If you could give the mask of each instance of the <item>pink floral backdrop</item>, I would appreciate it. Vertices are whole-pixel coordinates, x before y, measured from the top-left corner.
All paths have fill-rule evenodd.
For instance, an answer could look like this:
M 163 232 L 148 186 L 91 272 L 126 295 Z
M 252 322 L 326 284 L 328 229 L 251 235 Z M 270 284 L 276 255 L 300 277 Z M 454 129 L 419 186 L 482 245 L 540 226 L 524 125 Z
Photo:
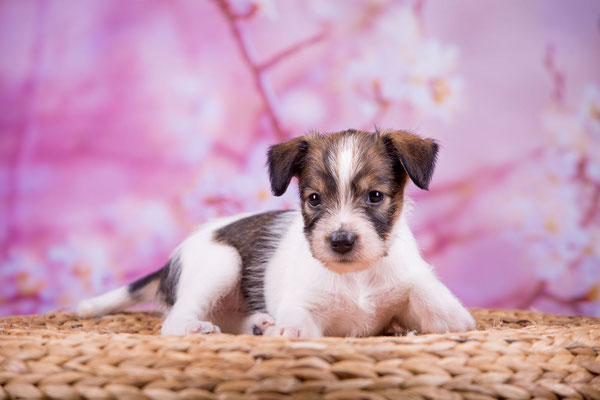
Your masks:
M 600 1 L 400 1 L 242 0 L 172 1 L 14 1 L 0 3 L 0 315 L 71 309 L 79 299 L 106 291 L 158 268 L 180 240 L 208 218 L 245 211 L 295 207 L 295 190 L 278 199 L 269 193 L 264 154 L 268 145 L 313 130 L 404 128 L 439 140 L 443 148 L 429 193 L 410 189 L 416 205 L 411 222 L 425 255 L 444 281 L 468 306 L 529 308 L 572 314 L 600 315 Z

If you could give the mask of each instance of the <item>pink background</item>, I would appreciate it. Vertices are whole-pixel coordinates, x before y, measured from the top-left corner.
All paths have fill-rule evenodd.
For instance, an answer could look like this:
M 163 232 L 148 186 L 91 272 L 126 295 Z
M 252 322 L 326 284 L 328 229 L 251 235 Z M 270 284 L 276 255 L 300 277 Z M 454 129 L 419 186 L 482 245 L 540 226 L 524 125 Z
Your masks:
M 352 128 L 404 128 L 439 140 L 443 146 L 430 193 L 411 188 L 416 207 L 411 222 L 425 255 L 442 278 L 468 306 L 531 308 L 560 313 L 600 315 L 600 2 L 551 0 L 521 1 L 340 1 L 304 0 L 277 2 L 268 0 L 194 1 L 14 1 L 0 1 L 0 315 L 71 309 L 79 299 L 116 287 L 159 267 L 176 244 L 207 218 L 239 212 L 296 206 L 295 188 L 279 199 L 270 195 L 264 162 L 266 146 L 311 130 L 330 131 Z

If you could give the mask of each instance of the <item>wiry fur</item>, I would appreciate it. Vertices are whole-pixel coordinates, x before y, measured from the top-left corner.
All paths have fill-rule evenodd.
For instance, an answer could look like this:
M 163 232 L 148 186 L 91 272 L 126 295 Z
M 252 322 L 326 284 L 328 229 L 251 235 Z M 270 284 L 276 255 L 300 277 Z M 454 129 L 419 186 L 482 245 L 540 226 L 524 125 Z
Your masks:
M 162 330 L 163 334 L 211 333 L 215 332 L 258 333 L 295 337 L 344 336 L 366 336 L 380 333 L 394 321 L 400 322 L 409 330 L 417 330 L 424 333 L 467 330 L 475 328 L 473 318 L 435 275 L 420 255 L 417 244 L 407 224 L 407 207 L 404 191 L 409 179 L 422 188 L 428 188 L 437 156 L 438 144 L 401 130 L 371 133 L 349 130 L 328 135 L 312 134 L 271 147 L 267 156 L 272 190 L 276 196 L 284 193 L 293 177 L 297 177 L 300 189 L 300 211 L 276 212 L 237 216 L 215 221 L 200 228 L 177 248 L 170 262 L 160 271 L 143 278 L 129 286 L 81 303 L 78 310 L 83 315 L 99 315 L 120 310 L 135 303 L 156 297 L 165 307 L 167 314 Z M 342 249 L 336 240 L 344 240 Z
M 277 248 L 278 244 L 288 225 L 289 211 L 275 211 L 253 215 L 240 219 L 215 231 L 215 240 L 233 247 L 240 253 L 242 271 L 240 281 L 240 289 L 247 303 L 247 310 L 254 312 L 266 312 L 264 289 L 264 270 L 269 259 Z

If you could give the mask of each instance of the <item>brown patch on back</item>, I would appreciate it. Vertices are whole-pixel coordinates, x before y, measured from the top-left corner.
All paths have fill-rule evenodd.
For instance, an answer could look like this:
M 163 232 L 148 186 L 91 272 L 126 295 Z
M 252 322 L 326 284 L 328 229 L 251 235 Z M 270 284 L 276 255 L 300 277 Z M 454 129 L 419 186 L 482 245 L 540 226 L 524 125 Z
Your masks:
M 236 249 L 240 256 L 242 264 L 242 271 L 240 283 L 240 287 L 249 311 L 262 311 L 266 310 L 264 291 L 260 290 L 264 282 L 264 270 L 267 258 L 274 253 L 286 229 L 285 220 L 289 211 L 273 211 L 253 215 L 240 219 L 222 227 L 214 232 L 214 240 L 232 247 Z

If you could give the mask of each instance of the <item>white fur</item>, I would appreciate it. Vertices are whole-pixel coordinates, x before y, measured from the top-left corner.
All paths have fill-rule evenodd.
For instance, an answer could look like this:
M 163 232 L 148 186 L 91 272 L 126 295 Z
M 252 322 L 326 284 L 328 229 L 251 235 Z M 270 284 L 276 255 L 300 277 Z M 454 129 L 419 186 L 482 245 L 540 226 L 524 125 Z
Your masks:
M 299 214 L 268 266 L 265 285 L 268 311 L 275 318 L 277 326 L 266 334 L 278 334 L 281 328 L 295 327 L 300 329 L 299 335 L 303 337 L 316 337 L 324 335 L 345 336 L 366 336 L 379 333 L 394 319 L 400 320 L 407 329 L 426 333 L 469 330 L 474 328 L 474 320 L 450 291 L 439 281 L 428 264 L 421 258 L 414 238 L 403 214 L 393 230 L 388 255 L 364 271 L 342 274 L 335 273 L 323 267 L 321 263 L 311 256 L 307 243 L 302 233 L 302 221 Z
M 350 136 L 343 139 L 340 144 L 339 148 L 333 150 L 332 155 L 333 158 L 332 163 L 335 167 L 338 185 L 341 187 L 339 191 L 341 204 L 344 204 L 349 201 L 351 190 L 350 186 L 353 175 L 360 168 L 357 164 L 360 160 L 355 156 L 356 148 L 355 150 L 356 142 L 354 137 Z
M 369 268 L 373 260 L 379 259 L 385 255 L 386 249 L 386 245 L 379 237 L 372 227 L 371 223 L 367 220 L 364 214 L 359 214 L 348 204 L 343 204 L 341 210 L 336 210 L 336 212 L 319 220 L 315 225 L 312 237 L 312 251 L 314 256 L 319 258 L 327 268 L 334 272 L 341 273 L 356 272 Z M 357 238 L 353 252 L 352 260 L 352 264 L 338 262 L 340 256 L 332 250 L 329 244 L 328 237 L 334 232 L 343 229 L 355 233 Z

